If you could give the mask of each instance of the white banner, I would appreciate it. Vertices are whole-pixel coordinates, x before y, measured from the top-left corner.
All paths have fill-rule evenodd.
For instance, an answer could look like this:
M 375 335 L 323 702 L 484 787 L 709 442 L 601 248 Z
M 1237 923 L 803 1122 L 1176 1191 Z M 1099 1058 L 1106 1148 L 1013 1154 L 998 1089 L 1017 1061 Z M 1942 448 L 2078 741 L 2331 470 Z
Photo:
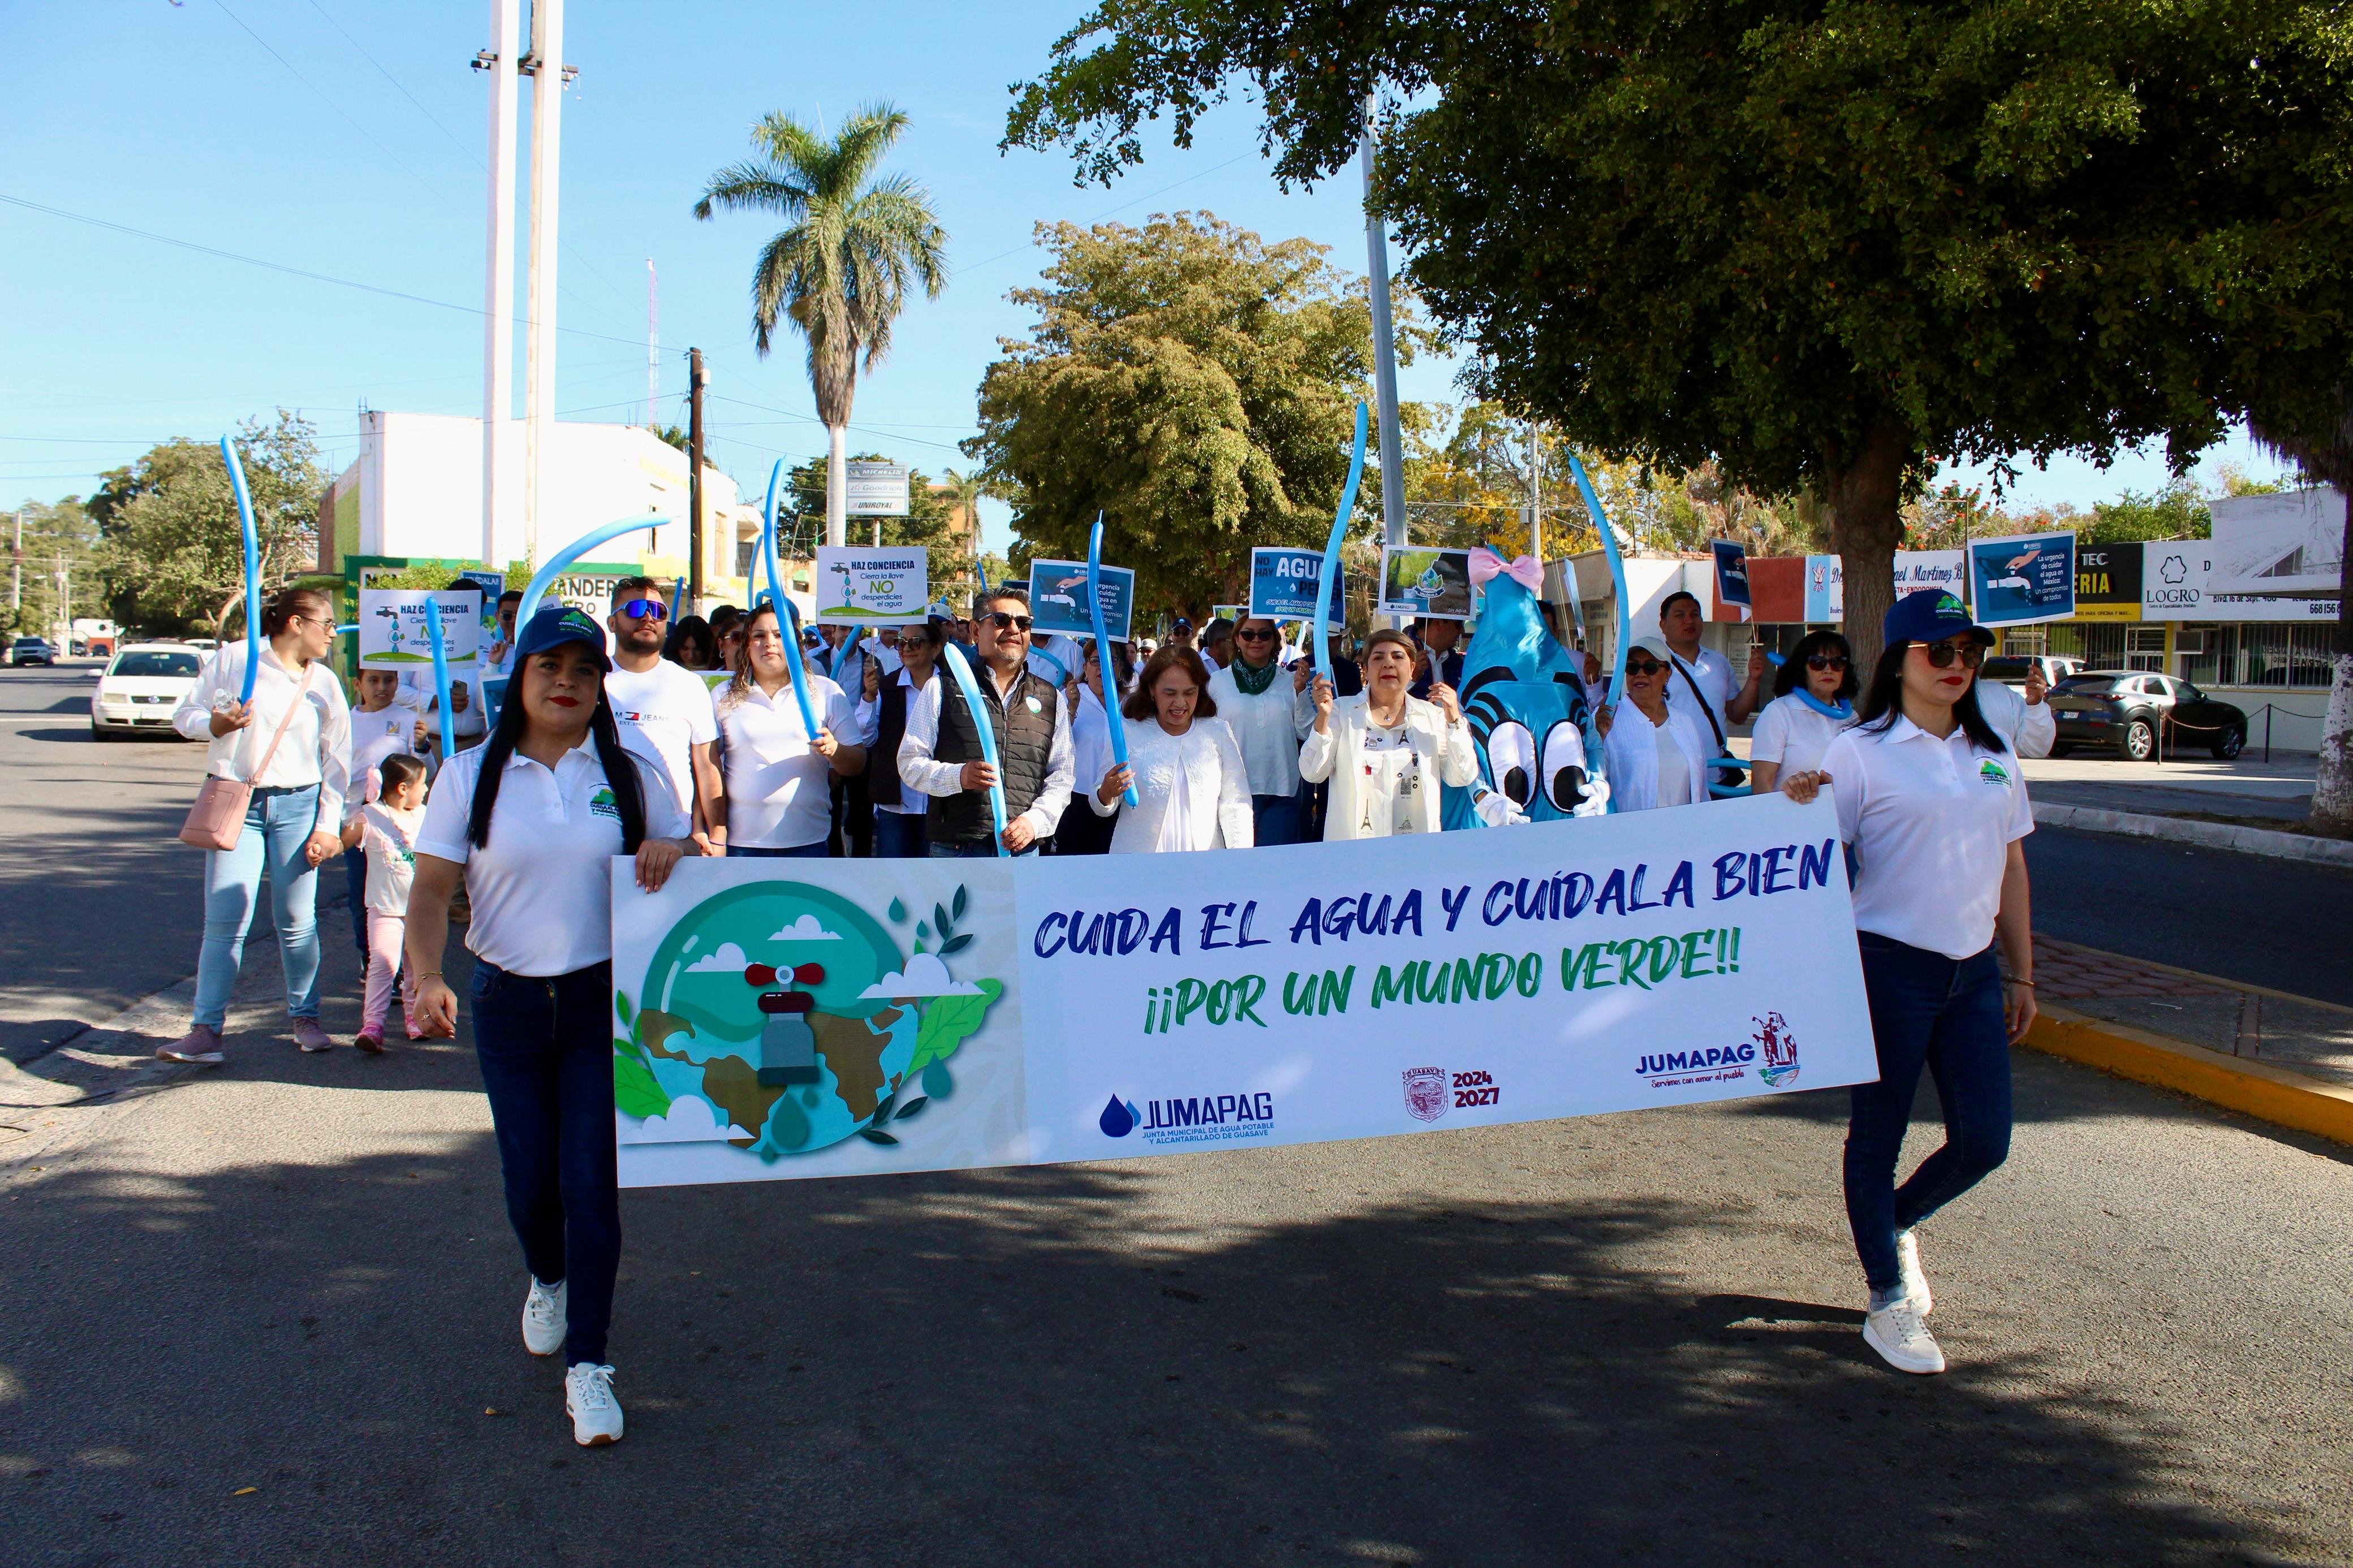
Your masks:
M 1157 857 L 939 860 L 690 860 L 654 895 L 638 890 L 620 862 L 614 881 L 617 1136 L 622 1185 L 765 1180 L 1098 1159 L 1400 1134 L 1849 1084 L 1875 1076 L 1875 1059 L 1833 813 L 1827 800 L 1801 808 L 1777 795 L 1683 809 L 1449 835 Z

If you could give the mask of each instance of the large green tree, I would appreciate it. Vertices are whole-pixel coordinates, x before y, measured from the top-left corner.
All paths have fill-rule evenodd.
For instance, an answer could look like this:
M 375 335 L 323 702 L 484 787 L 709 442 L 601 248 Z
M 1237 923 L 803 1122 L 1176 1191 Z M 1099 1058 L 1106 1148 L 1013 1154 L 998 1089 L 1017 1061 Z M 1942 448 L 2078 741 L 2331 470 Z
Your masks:
M 151 626 L 164 620 L 204 625 L 217 637 L 241 623 L 245 588 L 242 531 L 227 472 L 216 443 L 180 438 L 153 447 L 133 465 L 107 473 L 87 507 L 103 536 L 96 556 L 120 617 Z M 281 408 L 271 424 L 249 419 L 239 428 L 238 449 L 256 520 L 262 584 L 265 593 L 310 569 L 315 561 L 317 512 L 330 478 L 322 466 L 310 423 Z
M 1210 215 L 1156 216 L 1141 226 L 1039 225 L 1039 238 L 1051 256 L 1039 287 L 1014 289 L 1011 300 L 1038 312 L 1034 329 L 986 372 L 978 396 L 982 434 L 964 445 L 1017 500 L 1014 528 L 1029 555 L 1082 558 L 1098 510 L 1105 514 L 1105 559 L 1137 570 L 1138 611 L 1200 610 L 1244 592 L 1251 546 L 1323 544 L 1346 470 L 1355 405 L 1366 394 L 1370 364 L 1370 318 L 1365 282 L 1327 264 L 1324 247 L 1298 238 L 1273 244 Z M 1369 478 L 1358 502 L 1362 530 L 1377 526 Z
M 718 170 L 692 211 L 706 221 L 722 208 L 778 214 L 790 225 L 769 239 L 756 261 L 751 288 L 754 347 L 765 358 L 779 319 L 788 318 L 807 339 L 808 369 L 818 416 L 828 426 L 831 458 L 826 503 L 828 542 L 845 543 L 845 505 L 840 479 L 858 374 L 872 371 L 889 350 L 893 324 L 913 285 L 935 299 L 946 286 L 946 237 L 926 190 L 903 174 L 874 178 L 876 168 L 909 123 L 909 116 L 884 104 L 860 109 L 829 140 L 783 111 L 771 112 L 754 129 L 752 140 L 761 158 Z
M 1767 496 L 1808 492 L 1826 502 L 1847 569 L 1849 637 L 1875 654 L 1904 508 L 1942 458 L 2094 454 L 2162 435 L 2179 466 L 2219 432 L 2288 348 L 2346 363 L 2344 318 L 2326 298 L 2343 276 L 2353 61 L 2343 8 L 2276 0 L 1758 0 L 1695 6 L 1683 0 L 1100 0 L 1016 100 L 1008 142 L 1072 144 L 1085 173 L 1104 176 L 1142 156 L 1141 123 L 1168 111 L 1182 143 L 1198 116 L 1240 82 L 1256 90 L 1283 178 L 1324 178 L 1355 157 L 1368 94 L 1388 93 L 1375 193 L 1413 257 L 1409 275 L 1440 324 L 1477 353 L 1484 392 L 1590 446 L 1674 472 L 1715 460 L 1724 481 Z
M 49 635 L 57 625 L 78 614 L 104 613 L 103 584 L 91 567 L 99 535 L 79 498 L 69 496 L 51 504 L 27 499 L 0 518 L 0 548 L 22 551 L 21 567 L 9 577 L 9 602 L 0 604 L 0 626 L 12 633 Z

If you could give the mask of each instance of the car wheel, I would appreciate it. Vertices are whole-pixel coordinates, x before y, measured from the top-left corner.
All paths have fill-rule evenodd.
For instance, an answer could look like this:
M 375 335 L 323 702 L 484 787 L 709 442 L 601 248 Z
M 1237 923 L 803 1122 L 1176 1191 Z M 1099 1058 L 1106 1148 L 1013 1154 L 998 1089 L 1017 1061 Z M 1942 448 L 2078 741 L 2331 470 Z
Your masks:
M 100 724 L 97 721 L 93 720 L 90 725 L 90 738 L 95 742 L 104 742 L 113 739 L 112 734 Z
M 2137 718 L 2127 721 L 2119 743 L 2120 754 L 2124 759 L 2137 762 L 2149 760 L 2155 751 L 2155 731 L 2148 720 Z
M 2237 758 L 2243 749 L 2246 738 L 2243 730 L 2233 730 L 2227 732 L 2221 741 L 2211 747 L 2212 753 L 2217 759 L 2228 761 Z

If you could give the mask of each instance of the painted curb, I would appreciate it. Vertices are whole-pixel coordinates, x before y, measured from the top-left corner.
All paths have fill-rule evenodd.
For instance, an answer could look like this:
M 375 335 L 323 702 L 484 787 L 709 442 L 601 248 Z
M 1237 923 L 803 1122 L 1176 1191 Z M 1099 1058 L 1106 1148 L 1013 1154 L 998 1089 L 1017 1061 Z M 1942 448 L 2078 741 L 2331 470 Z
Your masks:
M 2233 1057 L 2128 1026 L 2094 1019 L 2056 1005 L 2042 1008 L 2023 1042 L 2033 1048 L 2137 1080 L 2171 1089 L 2258 1119 L 2353 1145 L 2353 1091 L 2268 1062 Z
M 2261 856 L 2353 868 L 2353 841 L 2217 823 L 2092 807 L 2038 803 L 2031 807 L 2037 825 L 2162 839 Z

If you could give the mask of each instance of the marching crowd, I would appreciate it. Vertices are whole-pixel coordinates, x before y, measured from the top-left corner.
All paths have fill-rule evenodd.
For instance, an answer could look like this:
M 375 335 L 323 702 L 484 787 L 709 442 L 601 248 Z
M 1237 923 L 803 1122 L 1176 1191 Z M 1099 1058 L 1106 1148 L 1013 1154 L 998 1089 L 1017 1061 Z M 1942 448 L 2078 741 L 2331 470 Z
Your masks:
M 1271 619 L 1177 623 L 1165 646 L 1134 648 L 1037 635 L 1027 595 L 1009 587 L 871 637 L 828 626 L 806 634 L 769 605 L 677 617 L 651 578 L 619 584 L 606 619 L 554 605 L 515 625 L 521 594 L 504 595 L 482 674 L 509 682 L 497 710 L 461 680 L 448 700 L 393 672 L 362 671 L 354 708 L 325 662 L 335 626 L 328 599 L 295 587 L 269 602 L 249 701 L 242 643 L 216 649 L 174 717 L 182 734 L 208 741 L 207 774 L 250 791 L 235 846 L 205 853 L 205 918 L 192 1029 L 158 1056 L 217 1065 L 245 933 L 266 879 L 298 1047 L 332 1048 L 320 1018 L 316 868 L 343 852 L 365 981 L 357 1048 L 382 1053 L 396 994 L 407 1038 L 454 1037 L 459 1006 L 441 971 L 453 910 L 467 924 L 472 1034 L 496 1127 L 510 1215 L 532 1277 L 522 1328 L 532 1352 L 565 1355 L 567 1405 L 582 1444 L 615 1441 L 623 1430 L 605 1342 L 620 1248 L 610 1059 L 609 862 L 627 853 L 641 887 L 659 889 L 682 857 L 971 857 L 1195 851 L 1440 831 L 1442 786 L 1472 787 L 1481 770 L 1462 704 L 1459 623 L 1374 631 L 1349 659 L 1334 632 L 1324 677 Z M 1900 1370 L 1942 1371 L 1914 1226 L 2002 1163 L 2010 1128 L 2008 1047 L 2034 1017 L 2023 836 L 2031 823 L 2016 757 L 2047 755 L 2055 727 L 2033 677 L 2022 695 L 1975 677 L 1989 636 L 1947 595 L 1900 598 L 1874 668 L 1861 672 L 1837 632 L 1809 633 L 1775 672 L 1760 649 L 1742 675 L 1702 643 L 1698 600 L 1677 593 L 1627 651 L 1623 699 L 1611 706 L 1598 659 L 1583 670 L 1618 810 L 1701 805 L 1738 786 L 1726 752 L 1730 728 L 1754 717 L 1747 788 L 1806 801 L 1828 791 L 1846 845 L 1880 1079 L 1856 1088 L 1844 1164 L 1849 1218 L 1870 1291 L 1865 1339 Z M 1948 1139 L 1898 1187 L 1894 1172 L 1921 1071 L 1936 1076 Z M 1496 780 L 1482 818 L 1514 824 L 1526 797 Z M 977 677 L 969 694 L 948 673 L 955 657 Z

